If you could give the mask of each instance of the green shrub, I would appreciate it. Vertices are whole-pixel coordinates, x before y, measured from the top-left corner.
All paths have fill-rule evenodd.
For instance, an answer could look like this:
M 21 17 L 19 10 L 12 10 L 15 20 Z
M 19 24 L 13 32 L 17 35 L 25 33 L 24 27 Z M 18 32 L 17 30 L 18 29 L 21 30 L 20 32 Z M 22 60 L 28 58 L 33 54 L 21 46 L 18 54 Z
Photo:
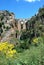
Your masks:
M 44 65 L 44 44 L 42 44 L 37 47 L 32 47 L 29 49 L 24 51 L 23 53 L 19 54 L 19 58 L 18 59 L 20 63 L 21 61 L 21 65 L 23 64 L 24 65 Z
M 0 65 L 8 65 L 8 62 L 4 53 L 0 52 Z

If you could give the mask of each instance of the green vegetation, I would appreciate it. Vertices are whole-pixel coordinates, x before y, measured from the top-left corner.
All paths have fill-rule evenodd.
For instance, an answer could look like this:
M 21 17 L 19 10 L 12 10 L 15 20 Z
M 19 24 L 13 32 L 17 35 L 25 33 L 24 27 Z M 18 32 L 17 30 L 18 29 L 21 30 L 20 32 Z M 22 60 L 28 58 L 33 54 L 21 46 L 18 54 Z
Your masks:
M 44 65 L 44 43 L 43 42 L 41 43 L 37 46 L 33 45 L 33 42 L 31 46 L 28 46 L 31 48 L 23 50 L 22 51 L 24 52 L 18 52 L 18 50 L 16 56 L 14 53 L 14 57 L 10 58 L 10 56 L 8 59 L 4 53 L 0 52 L 0 65 Z M 21 51 L 21 48 L 20 49 Z

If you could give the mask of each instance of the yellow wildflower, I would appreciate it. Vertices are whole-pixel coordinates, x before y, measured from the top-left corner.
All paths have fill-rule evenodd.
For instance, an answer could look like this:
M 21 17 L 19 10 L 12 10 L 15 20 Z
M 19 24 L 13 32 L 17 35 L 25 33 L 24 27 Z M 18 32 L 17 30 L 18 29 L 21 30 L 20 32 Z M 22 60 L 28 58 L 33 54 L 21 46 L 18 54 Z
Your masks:
M 13 56 L 16 52 L 16 50 L 12 48 L 14 48 L 14 45 L 7 42 L 3 42 L 5 43 L 0 43 L 0 51 L 5 53 L 7 57 L 13 57 Z M 13 49 L 13 50 L 12 51 L 12 49 Z
M 33 41 L 34 44 L 37 44 L 39 40 L 37 39 L 39 38 L 34 38 Z

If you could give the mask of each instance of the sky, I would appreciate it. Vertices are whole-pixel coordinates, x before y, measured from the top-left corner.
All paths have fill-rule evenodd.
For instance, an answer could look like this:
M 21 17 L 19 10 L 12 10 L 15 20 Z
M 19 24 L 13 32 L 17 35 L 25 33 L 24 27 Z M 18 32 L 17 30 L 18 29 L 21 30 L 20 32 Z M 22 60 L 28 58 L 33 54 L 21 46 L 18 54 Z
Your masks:
M 14 13 L 15 14 L 15 18 L 30 18 L 35 15 L 38 11 L 38 9 L 44 5 L 44 0 L 0 0 L 0 10 L 7 10 Z

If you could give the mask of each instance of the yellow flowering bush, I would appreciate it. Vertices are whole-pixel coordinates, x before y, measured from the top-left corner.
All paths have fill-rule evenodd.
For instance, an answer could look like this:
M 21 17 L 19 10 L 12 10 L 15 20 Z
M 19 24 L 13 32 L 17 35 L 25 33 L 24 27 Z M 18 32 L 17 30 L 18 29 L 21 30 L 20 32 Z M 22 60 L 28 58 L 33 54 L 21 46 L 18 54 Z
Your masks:
M 7 42 L 3 42 L 5 43 L 0 43 L 0 51 L 5 53 L 6 55 L 6 57 L 13 57 L 14 54 L 16 54 L 16 50 L 12 48 L 14 48 L 14 45 Z
M 33 38 L 33 43 L 36 45 L 40 43 L 43 43 L 43 41 L 41 37 L 37 37 L 39 38 Z
M 33 38 L 33 44 L 37 46 L 39 43 L 39 38 Z
M 8 51 L 9 52 L 5 55 L 8 57 L 13 57 L 13 56 L 16 52 L 16 50 L 12 50 Z
M 38 38 L 34 38 L 33 41 L 34 43 L 38 43 Z

